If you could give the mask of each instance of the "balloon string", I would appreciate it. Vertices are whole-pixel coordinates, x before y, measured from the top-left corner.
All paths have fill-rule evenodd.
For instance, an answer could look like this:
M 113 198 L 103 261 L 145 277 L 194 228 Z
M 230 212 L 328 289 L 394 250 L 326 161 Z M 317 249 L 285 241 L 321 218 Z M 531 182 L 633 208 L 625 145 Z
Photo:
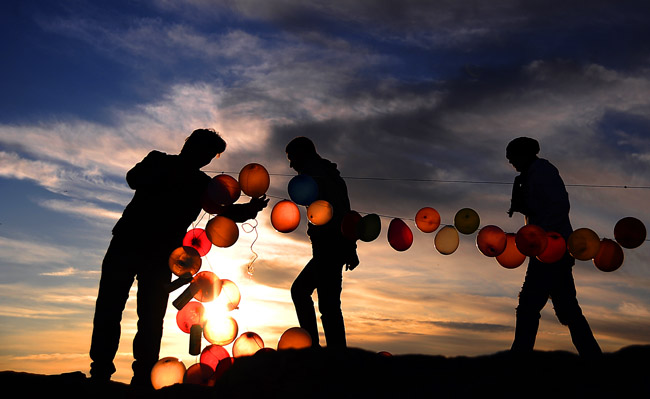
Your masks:
M 253 219 L 254 224 L 247 222 L 242 224 L 242 228 L 246 233 L 255 232 L 255 237 L 250 246 L 250 249 L 253 255 L 252 259 L 249 263 L 247 267 L 247 272 L 250 278 L 252 277 L 254 270 L 253 264 L 258 257 L 258 254 L 254 251 L 253 247 L 258 238 L 257 227 L 258 223 L 257 219 Z

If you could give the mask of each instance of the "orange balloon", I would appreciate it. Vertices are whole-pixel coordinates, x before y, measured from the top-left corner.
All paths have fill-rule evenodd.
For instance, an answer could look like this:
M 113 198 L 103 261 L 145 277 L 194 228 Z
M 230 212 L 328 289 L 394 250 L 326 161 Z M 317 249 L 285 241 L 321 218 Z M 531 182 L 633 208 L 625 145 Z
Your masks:
M 246 332 L 239 336 L 235 341 L 232 349 L 233 353 L 233 357 L 251 356 L 264 347 L 264 343 L 261 337 L 257 333 L 253 332 Z
M 323 225 L 327 223 L 332 219 L 333 215 L 333 210 L 332 205 L 328 202 L 324 200 L 316 200 L 309 205 L 307 209 L 307 216 L 309 222 L 315 225 Z
M 359 238 L 357 231 L 357 226 L 362 217 L 357 211 L 351 210 L 343 217 L 341 225 L 341 229 L 343 236 L 350 240 L 355 241 Z
M 247 195 L 253 198 L 258 198 L 266 193 L 270 185 L 270 177 L 268 172 L 262 165 L 255 163 L 250 163 L 242 168 L 239 174 L 239 184 L 243 192 Z
M 193 297 L 200 302 L 209 302 L 218 297 L 222 289 L 222 281 L 215 273 L 206 270 L 198 273 L 193 279 L 191 284 L 195 285 L 194 289 L 197 290 Z
M 193 301 L 185 305 L 182 309 L 177 312 L 176 319 L 177 324 L 180 329 L 185 333 L 189 334 L 193 325 L 203 325 L 205 322 L 205 309 L 202 303 Z
M 436 230 L 440 225 L 440 216 L 437 210 L 431 207 L 424 207 L 419 210 L 416 214 L 415 219 L 415 223 L 419 230 L 425 233 L 430 233 Z
M 199 228 L 195 228 L 188 231 L 185 236 L 183 240 L 183 246 L 190 246 L 197 250 L 200 256 L 204 256 L 208 253 L 212 246 L 212 244 L 209 239 L 208 239 L 204 229 Z
M 291 232 L 297 228 L 300 222 L 300 211 L 295 203 L 289 200 L 281 200 L 273 208 L 271 214 L 271 223 L 278 232 L 285 233 Z
M 232 246 L 238 239 L 239 235 L 239 229 L 236 223 L 228 217 L 217 215 L 208 222 L 205 229 L 207 237 L 215 246 L 224 248 Z
M 598 253 L 600 245 L 600 239 L 596 233 L 590 229 L 586 228 L 579 228 L 570 235 L 567 241 L 567 246 L 570 253 L 575 259 L 582 260 L 589 260 L 594 258 Z
M 181 276 L 187 273 L 193 275 L 199 271 L 202 263 L 201 257 L 195 248 L 186 246 L 181 246 L 173 251 L 169 258 L 169 266 L 171 271 L 177 276 Z
M 496 257 L 497 262 L 503 267 L 509 269 L 513 269 L 518 267 L 526 260 L 526 255 L 522 254 L 519 250 L 516 245 L 516 233 L 506 233 L 506 240 L 507 242 L 505 250 L 501 254 Z
M 413 234 L 411 230 L 405 222 L 397 218 L 395 218 L 390 222 L 387 236 L 390 246 L 394 249 L 398 251 L 405 251 L 410 248 L 413 242 Z
M 548 244 L 548 238 L 545 230 L 538 226 L 530 224 L 528 224 L 519 229 L 516 235 L 515 240 L 517 247 L 521 253 L 527 256 L 536 256 L 542 253 L 546 248 Z
M 481 253 L 489 257 L 495 257 L 501 254 L 506 249 L 507 239 L 505 232 L 497 226 L 489 225 L 480 229 L 476 239 L 476 244 Z
M 206 189 L 206 191 L 209 201 L 217 205 L 229 205 L 238 200 L 241 194 L 241 189 L 237 180 L 231 176 L 225 174 L 221 174 L 212 178 Z
M 545 263 L 553 263 L 557 262 L 563 258 L 567 250 L 566 242 L 562 235 L 556 232 L 547 232 L 547 245 L 545 250 L 537 256 L 537 259 Z
M 624 248 L 631 249 L 639 247 L 646 240 L 646 229 L 644 224 L 640 220 L 633 217 L 625 217 L 617 222 L 614 228 L 614 236 L 616 241 Z
M 279 340 L 277 348 L 278 350 L 293 349 L 302 349 L 311 347 L 312 341 L 310 334 L 304 329 L 299 327 L 293 327 L 286 330 L 281 336 Z
M 593 259 L 594 265 L 600 270 L 606 272 L 611 272 L 617 270 L 624 263 L 624 252 L 619 243 L 610 239 L 602 238 L 598 253 Z
M 157 390 L 164 387 L 182 383 L 186 372 L 186 368 L 182 361 L 174 357 L 166 357 L 157 361 L 153 367 L 151 373 L 151 380 L 153 388 Z

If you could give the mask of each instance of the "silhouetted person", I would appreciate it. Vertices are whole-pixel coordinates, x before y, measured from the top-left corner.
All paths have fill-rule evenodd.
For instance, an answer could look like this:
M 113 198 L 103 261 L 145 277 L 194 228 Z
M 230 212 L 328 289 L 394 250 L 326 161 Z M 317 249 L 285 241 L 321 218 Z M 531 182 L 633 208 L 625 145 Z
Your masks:
M 136 191 L 132 200 L 126 207 L 122 216 L 113 229 L 113 236 L 103 262 L 95 313 L 90 355 L 92 360 L 90 373 L 93 380 L 107 381 L 116 370 L 113 361 L 119 346 L 122 314 L 133 282 L 137 277 L 137 331 L 133 343 L 133 385 L 150 386 L 150 371 L 158 359 L 168 298 L 167 284 L 171 282 L 171 272 L 168 263 L 171 252 L 180 246 L 189 226 L 194 222 L 202 209 L 201 198 L 211 178 L 199 169 L 226 150 L 226 142 L 212 129 L 196 129 L 187 139 L 179 155 L 170 155 L 157 151 L 152 151 L 126 174 L 127 184 Z M 239 222 L 255 217 L 269 200 L 253 199 L 247 204 L 230 205 L 228 216 Z
M 516 353 L 532 353 L 539 325 L 540 313 L 550 297 L 558 320 L 569 328 L 572 340 L 579 354 L 585 357 L 593 357 L 601 354 L 601 350 L 595 339 L 578 303 L 572 271 L 575 260 L 567 251 L 560 261 L 550 264 L 541 262 L 535 257 L 530 257 L 525 279 L 519 297 L 519 304 L 516 310 L 516 325 L 514 341 L 510 350 Z M 520 174 L 515 178 L 509 215 L 519 212 L 525 215 L 526 223 L 539 226 L 545 230 L 560 233 L 566 241 L 573 230 L 569 218 L 570 205 L 567 191 L 558 171 L 550 162 L 537 156 L 540 150 L 539 143 L 531 138 L 521 137 L 511 141 L 506 148 L 506 157 Z
M 286 152 L 292 168 L 300 174 L 309 175 L 317 181 L 319 192 L 318 199 L 328 201 L 333 206 L 333 217 L 329 222 L 323 225 L 308 224 L 308 232 L 312 245 L 312 258 L 297 277 L 291 287 L 291 293 L 300 326 L 309 332 L 312 338 L 312 346 L 316 347 L 320 346 L 316 315 L 312 295 L 316 289 L 318 297 L 318 304 L 327 346 L 340 348 L 346 346 L 345 326 L 341 308 L 342 276 L 343 266 L 348 270 L 354 269 L 359 263 L 356 251 L 356 243 L 344 237 L 341 230 L 342 219 L 351 209 L 346 185 L 334 163 L 320 157 L 311 139 L 299 137 L 292 140 L 286 147 Z

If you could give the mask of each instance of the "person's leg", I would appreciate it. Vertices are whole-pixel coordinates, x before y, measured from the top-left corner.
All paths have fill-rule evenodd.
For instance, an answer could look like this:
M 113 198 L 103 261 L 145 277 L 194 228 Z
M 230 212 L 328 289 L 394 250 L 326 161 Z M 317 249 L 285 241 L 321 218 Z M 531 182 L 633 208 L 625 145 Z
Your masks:
M 548 278 L 542 265 L 533 258 L 529 263 L 524 283 L 519 296 L 519 302 L 516 312 L 516 317 L 515 336 L 511 347 L 511 351 L 519 353 L 528 353 L 533 351 L 538 330 L 541 311 L 546 304 L 549 297 L 548 284 Z
M 291 294 L 300 327 L 306 330 L 310 335 L 312 339 L 312 346 L 319 347 L 319 337 L 315 310 L 312 295 L 317 286 L 317 263 L 313 258 L 301 272 L 294 281 L 291 287 Z
M 571 267 L 556 268 L 556 275 L 551 293 L 551 297 L 554 307 L 556 315 L 561 324 L 566 325 L 569 329 L 571 335 L 572 341 L 581 357 L 595 357 L 602 354 L 601 349 L 595 338 L 587 321 L 582 312 L 576 296 L 576 290 Z
M 320 313 L 326 340 L 328 347 L 347 347 L 344 320 L 341 308 L 342 278 L 342 272 L 343 264 L 340 260 L 329 258 L 321 259 L 320 276 L 317 289 L 319 308 Z
M 164 261 L 157 261 L 152 261 L 151 268 L 147 270 L 141 270 L 138 275 L 137 294 L 137 312 L 138 316 L 137 331 L 133 343 L 133 351 L 134 361 L 132 365 L 134 374 L 131 384 L 150 385 L 150 375 L 152 367 L 158 362 L 163 331 L 163 322 L 167 307 L 169 294 L 165 286 L 171 281 L 171 272 Z
M 109 246 L 102 265 L 102 269 L 93 322 L 93 328 L 90 351 L 91 364 L 90 373 L 92 378 L 100 380 L 108 380 L 116 370 L 113 362 L 119 346 L 122 316 L 135 276 L 133 269 L 126 261 L 130 259 L 128 250 L 120 246 L 119 242 L 114 239 Z

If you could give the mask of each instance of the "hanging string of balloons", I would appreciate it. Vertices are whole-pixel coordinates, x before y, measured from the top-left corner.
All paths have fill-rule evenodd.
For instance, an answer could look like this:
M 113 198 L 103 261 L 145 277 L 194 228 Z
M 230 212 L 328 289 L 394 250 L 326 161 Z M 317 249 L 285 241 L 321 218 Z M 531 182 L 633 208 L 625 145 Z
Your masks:
M 201 199 L 203 211 L 211 217 L 204 229 L 195 227 L 186 233 L 181 247 L 173 251 L 169 258 L 169 268 L 178 278 L 167 286 L 169 292 L 188 285 L 172 304 L 177 309 L 176 322 L 182 332 L 189 334 L 189 353 L 201 359 L 188 369 L 177 358 L 169 357 L 161 359 L 152 370 L 152 383 L 158 388 L 180 382 L 213 385 L 237 357 L 251 355 L 261 350 L 270 350 L 259 335 L 250 331 L 239 334 L 238 322 L 229 313 L 238 308 L 241 297 L 238 287 L 233 281 L 219 278 L 212 270 L 202 270 L 202 260 L 213 247 L 227 248 L 235 244 L 239 237 L 239 228 L 235 222 L 221 213 L 238 200 L 242 192 L 252 198 L 261 198 L 270 187 L 270 173 L 259 163 L 250 163 L 242 168 L 237 179 L 223 172 L 214 176 Z M 453 224 L 441 225 L 441 216 L 435 208 L 427 206 L 418 210 L 412 220 L 421 233 L 435 234 L 433 242 L 435 248 L 441 255 L 451 255 L 459 248 L 460 234 L 469 235 L 476 233 L 476 246 L 483 255 L 495 259 L 503 268 L 514 269 L 521 265 L 527 257 L 535 257 L 544 263 L 554 263 L 568 254 L 578 260 L 591 260 L 600 271 L 610 272 L 616 270 L 622 265 L 624 258 L 623 248 L 630 249 L 639 247 L 646 239 L 646 227 L 638 218 L 626 217 L 618 221 L 614 228 L 614 239 L 600 238 L 592 229 L 580 228 L 574 231 L 566 241 L 559 233 L 547 231 L 536 225 L 524 225 L 516 232 L 506 232 L 496 225 L 488 225 L 480 228 L 480 216 L 472 208 L 462 208 L 454 215 Z M 301 219 L 300 206 L 306 207 L 307 222 L 317 225 L 327 224 L 333 216 L 333 206 L 319 197 L 318 186 L 312 177 L 305 175 L 292 175 L 287 187 L 289 199 L 282 198 L 271 209 L 270 222 L 276 231 L 284 234 L 291 233 L 299 226 Z M 398 252 L 407 251 L 413 244 L 414 234 L 403 218 L 360 212 L 353 210 L 342 217 L 341 232 L 349 240 L 371 242 L 377 239 L 381 233 L 381 217 L 391 218 L 387 233 L 388 244 Z M 280 338 L 276 349 L 302 348 L 311 346 L 309 334 L 299 327 L 290 327 Z M 247 267 L 249 275 L 253 274 L 253 263 L 258 256 L 252 248 L 257 239 L 257 221 L 242 223 L 242 228 L 246 233 L 255 232 L 255 238 L 250 246 L 253 257 Z M 225 312 L 207 315 L 204 303 L 214 301 L 223 297 Z M 507 184 L 502 182 L 451 181 L 424 179 L 409 179 L 420 181 L 496 184 Z M 635 188 L 650 188 L 643 186 L 589 186 L 594 187 Z M 346 177 L 352 179 L 387 180 L 407 180 L 402 179 Z M 232 357 L 224 346 L 232 344 Z M 202 349 L 203 337 L 210 343 Z

